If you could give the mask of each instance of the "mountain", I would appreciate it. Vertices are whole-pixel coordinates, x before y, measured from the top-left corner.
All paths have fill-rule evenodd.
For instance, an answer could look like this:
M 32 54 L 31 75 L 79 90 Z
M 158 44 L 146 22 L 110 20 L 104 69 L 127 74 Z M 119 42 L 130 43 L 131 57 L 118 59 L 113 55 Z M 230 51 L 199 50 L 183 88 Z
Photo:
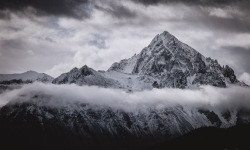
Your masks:
M 81 68 L 74 68 L 68 72 L 61 75 L 54 79 L 50 76 L 46 74 L 33 71 L 28 71 L 24 73 L 16 74 L 0 74 L 0 83 L 5 84 L 18 83 L 27 83 L 37 81 L 56 84 L 71 84 L 95 86 L 114 88 L 124 89 L 128 91 L 139 91 L 148 89 L 149 90 L 155 88 L 193 88 L 203 85 L 210 85 L 220 87 L 226 87 L 232 85 L 246 86 L 246 84 L 239 82 L 234 73 L 234 70 L 227 65 L 225 67 L 220 65 L 216 60 L 205 57 L 197 51 L 180 41 L 175 37 L 166 31 L 157 35 L 148 46 L 143 49 L 140 53 L 135 55 L 128 59 L 125 59 L 115 63 L 106 71 L 97 71 L 85 65 Z
M 70 72 L 66 73 L 63 74 L 56 78 L 51 82 L 54 84 L 71 84 L 73 83 L 81 86 L 82 85 L 96 86 L 113 88 L 124 89 L 131 91 L 141 90 L 148 89 L 152 89 L 152 86 L 151 82 L 147 83 L 143 81 L 146 81 L 141 79 L 142 77 L 138 75 L 132 74 L 128 74 L 120 72 L 114 71 L 106 71 L 108 72 L 102 71 L 96 71 L 86 65 L 79 69 L 77 68 L 73 68 Z M 151 80 L 153 81 L 154 80 L 147 76 L 147 80 Z
M 61 75 L 52 81 L 52 83 L 57 84 L 63 84 L 70 83 L 68 84 L 74 83 L 80 85 L 93 85 L 105 87 L 111 87 L 116 86 L 117 83 L 113 80 L 108 78 L 106 78 L 100 74 L 100 73 L 89 67 L 86 65 L 79 69 L 78 68 L 74 68 L 69 72 Z
M 54 80 L 53 83 L 58 84 L 66 83 L 69 84 L 74 83 L 80 85 L 93 85 L 105 87 L 109 87 L 122 88 L 130 91 L 169 87 L 170 88 L 192 88 L 201 85 L 210 85 L 218 87 L 226 87 L 230 85 L 246 85 L 238 81 L 234 73 L 234 70 L 227 65 L 225 67 L 220 65 L 216 60 L 204 57 L 204 56 L 189 46 L 179 41 L 176 37 L 165 31 L 154 38 L 151 43 L 138 54 L 128 59 L 125 59 L 115 63 L 106 71 L 98 72 L 86 66 L 82 68 L 87 68 L 88 72 L 82 71 L 84 69 L 72 69 L 70 72 L 63 74 Z
M 27 72 L 16 74 L 0 74 L 0 94 L 6 91 L 8 91 L 21 88 L 23 84 L 24 85 L 26 84 L 33 83 L 35 81 L 37 81 L 45 83 L 50 83 L 52 82 L 54 78 L 44 73 L 38 73 L 34 71 L 27 71 Z
M 175 37 L 166 31 L 161 34 L 157 35 L 148 46 L 141 51 L 138 55 L 134 55 L 132 58 L 123 60 L 118 63 L 114 63 L 109 69 L 109 71 L 117 71 L 125 73 L 136 74 L 143 76 L 151 76 L 156 80 L 155 85 L 160 88 L 165 87 L 182 88 L 186 88 L 191 87 L 195 85 L 211 85 L 219 87 L 226 87 L 227 84 L 235 84 L 239 83 L 234 73 L 233 69 L 228 66 L 224 67 L 220 66 L 217 61 L 210 58 L 206 58 L 201 54 L 189 46 L 181 42 Z
M 0 82 L 3 83 L 11 83 L 11 81 L 15 82 L 16 81 L 17 83 L 19 79 L 20 80 L 22 80 L 18 82 L 20 82 L 27 82 L 25 81 L 31 82 L 38 81 L 46 83 L 52 82 L 52 81 L 54 78 L 44 73 L 38 73 L 34 71 L 27 71 L 27 72 L 16 74 L 0 74 Z
M 184 144 L 189 144 L 186 142 L 194 142 L 188 145 L 203 143 L 213 145 L 212 141 L 201 140 L 206 134 L 210 138 L 217 135 L 216 139 L 223 141 L 219 148 L 224 149 L 228 149 L 228 143 L 232 145 L 232 141 L 224 141 L 226 140 L 235 139 L 239 141 L 245 141 L 245 136 L 239 136 L 238 132 L 243 133 L 249 131 L 250 113 L 247 106 L 244 109 L 239 106 L 223 105 L 216 106 L 211 104 L 194 106 L 182 103 L 170 104 L 160 104 L 156 101 L 157 105 L 149 104 L 136 106 L 136 109 L 122 109 L 103 104 L 102 94 L 99 98 L 101 104 L 94 103 L 96 100 L 90 95 L 88 101 L 81 101 L 84 97 L 77 98 L 77 93 L 69 97 L 70 90 L 68 88 L 63 94 L 50 86 L 59 88 L 68 87 L 73 88 L 78 86 L 62 86 L 48 85 L 40 84 L 50 88 L 49 92 L 45 92 L 36 86 L 29 88 L 29 84 L 19 91 L 15 91 L 6 96 L 12 98 L 10 102 L 0 107 L 0 145 L 6 149 L 37 149 L 41 150 L 70 149 L 85 149 L 89 150 L 108 149 L 122 150 L 155 149 L 177 149 L 178 146 L 186 148 Z M 122 89 L 128 92 L 148 90 L 155 88 L 195 88 L 201 85 L 210 85 L 218 87 L 227 87 L 231 85 L 236 85 L 245 86 L 245 84 L 238 81 L 234 73 L 234 70 L 228 66 L 221 66 L 217 61 L 210 58 L 206 58 L 201 54 L 187 45 L 181 42 L 175 37 L 167 32 L 163 32 L 155 37 L 150 44 L 139 53 L 129 58 L 113 64 L 107 71 L 97 71 L 85 65 L 80 68 L 74 68 L 68 72 L 61 75 L 52 81 L 53 84 L 72 84 L 94 86 L 109 88 Z M 53 79 L 43 74 L 39 74 L 33 71 L 20 74 L 1 76 L 1 80 L 32 80 L 50 81 Z M 136 99 L 138 97 L 133 93 L 128 93 L 120 91 Z M 111 95 L 112 100 L 112 92 L 107 92 L 106 89 L 100 89 Z M 167 147 L 178 142 L 177 147 Z M 127 102 L 131 105 L 123 104 L 128 107 L 133 105 L 133 102 Z M 248 130 L 243 130 L 242 126 L 246 125 Z M 237 125 L 237 130 L 230 128 Z M 229 128 L 226 133 L 222 128 Z M 199 149 L 205 149 L 209 147 L 199 147 Z M 74 101 L 74 96 L 76 96 L 77 101 Z M 113 104 L 114 101 L 106 101 Z M 90 91 L 95 94 L 95 90 Z M 17 93 L 17 97 L 12 96 Z M 237 138 L 232 138 L 235 134 Z M 89 93 L 83 93 L 85 95 Z

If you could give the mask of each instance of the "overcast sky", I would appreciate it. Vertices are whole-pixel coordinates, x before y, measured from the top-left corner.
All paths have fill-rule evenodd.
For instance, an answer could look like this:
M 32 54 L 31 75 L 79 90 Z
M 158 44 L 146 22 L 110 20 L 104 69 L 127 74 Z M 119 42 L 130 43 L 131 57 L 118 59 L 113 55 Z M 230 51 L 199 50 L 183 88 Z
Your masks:
M 75 67 L 81 67 L 85 64 L 97 70 L 107 70 L 113 62 L 128 58 L 137 53 L 147 46 L 156 35 L 166 30 L 175 36 L 181 41 L 192 47 L 207 57 L 211 57 L 218 60 L 219 63 L 223 65 L 227 64 L 233 68 L 240 79 L 250 81 L 250 2 L 247 0 L 52 0 L 7 0 L 0 2 L 0 73 L 17 73 L 29 70 L 33 70 L 47 73 L 55 77 Z

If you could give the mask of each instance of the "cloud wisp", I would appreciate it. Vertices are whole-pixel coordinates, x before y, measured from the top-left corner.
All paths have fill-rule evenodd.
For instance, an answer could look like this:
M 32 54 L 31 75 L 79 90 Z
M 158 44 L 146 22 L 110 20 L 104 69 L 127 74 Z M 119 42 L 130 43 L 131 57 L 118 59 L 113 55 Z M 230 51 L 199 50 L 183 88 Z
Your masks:
M 0 95 L 0 105 L 3 106 L 8 103 L 12 104 L 14 103 L 33 102 L 38 105 L 52 107 L 65 107 L 70 106 L 70 104 L 78 103 L 89 104 L 93 106 L 108 107 L 116 109 L 121 109 L 125 111 L 133 111 L 138 109 L 147 108 L 159 108 L 179 106 L 186 106 L 190 108 L 204 108 L 213 110 L 236 109 L 243 108 L 250 109 L 250 88 L 239 87 L 219 88 L 209 86 L 205 86 L 195 90 L 189 89 L 154 89 L 150 91 L 143 91 L 131 93 L 126 92 L 121 90 L 104 88 L 84 86 L 81 87 L 76 85 L 55 85 L 49 84 L 35 83 L 30 85 L 26 85 L 20 89 L 14 90 Z

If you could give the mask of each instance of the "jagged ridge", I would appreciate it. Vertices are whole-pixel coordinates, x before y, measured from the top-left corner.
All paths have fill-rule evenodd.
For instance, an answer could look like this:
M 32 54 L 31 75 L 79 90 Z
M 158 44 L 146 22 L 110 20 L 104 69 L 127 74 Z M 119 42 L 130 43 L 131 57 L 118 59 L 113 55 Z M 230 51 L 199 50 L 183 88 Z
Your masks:
M 169 87 L 172 88 L 192 88 L 201 85 L 210 85 L 220 87 L 226 87 L 231 84 L 240 85 L 246 85 L 238 81 L 234 73 L 233 69 L 226 65 L 222 67 L 217 61 L 210 58 L 206 58 L 201 54 L 189 46 L 181 42 L 176 37 L 165 31 L 163 33 L 156 36 L 149 45 L 138 54 L 128 59 L 121 60 L 119 63 L 115 63 L 107 70 L 109 71 L 97 72 L 90 68 L 92 74 L 86 74 L 74 69 L 69 72 L 61 75 L 52 82 L 57 84 L 66 83 L 70 84 L 75 83 L 79 85 L 94 85 L 108 87 L 122 88 L 130 91 Z M 111 83 L 111 85 L 102 83 Z

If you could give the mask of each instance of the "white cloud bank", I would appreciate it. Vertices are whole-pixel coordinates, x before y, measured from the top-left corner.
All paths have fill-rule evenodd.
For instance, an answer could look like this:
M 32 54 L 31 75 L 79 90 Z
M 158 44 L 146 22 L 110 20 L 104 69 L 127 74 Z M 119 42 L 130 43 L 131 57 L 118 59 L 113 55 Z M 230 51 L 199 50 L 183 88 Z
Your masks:
M 244 82 L 249 85 L 250 85 L 250 74 L 249 74 L 245 72 L 245 73 L 242 74 L 239 78 L 239 80 Z
M 26 85 L 20 89 L 19 89 L 4 93 L 0 95 L 0 106 L 3 106 L 9 102 L 26 102 L 31 100 L 35 100 L 36 104 L 44 106 L 55 107 L 65 107 L 70 106 L 70 104 L 78 102 L 83 103 L 87 103 L 93 105 L 106 106 L 117 109 L 122 109 L 126 111 L 130 111 L 134 110 L 138 108 L 146 108 L 150 107 L 159 108 L 170 107 L 178 105 L 190 107 L 205 107 L 208 109 L 222 109 L 236 109 L 242 107 L 249 109 L 250 107 L 250 88 L 239 87 L 219 88 L 214 87 L 210 86 L 204 86 L 199 89 L 191 90 L 193 89 L 154 89 L 150 91 L 145 91 L 130 93 L 121 90 L 104 88 L 84 86 L 81 87 L 76 85 L 57 85 L 37 83 L 32 83 L 34 84 Z

